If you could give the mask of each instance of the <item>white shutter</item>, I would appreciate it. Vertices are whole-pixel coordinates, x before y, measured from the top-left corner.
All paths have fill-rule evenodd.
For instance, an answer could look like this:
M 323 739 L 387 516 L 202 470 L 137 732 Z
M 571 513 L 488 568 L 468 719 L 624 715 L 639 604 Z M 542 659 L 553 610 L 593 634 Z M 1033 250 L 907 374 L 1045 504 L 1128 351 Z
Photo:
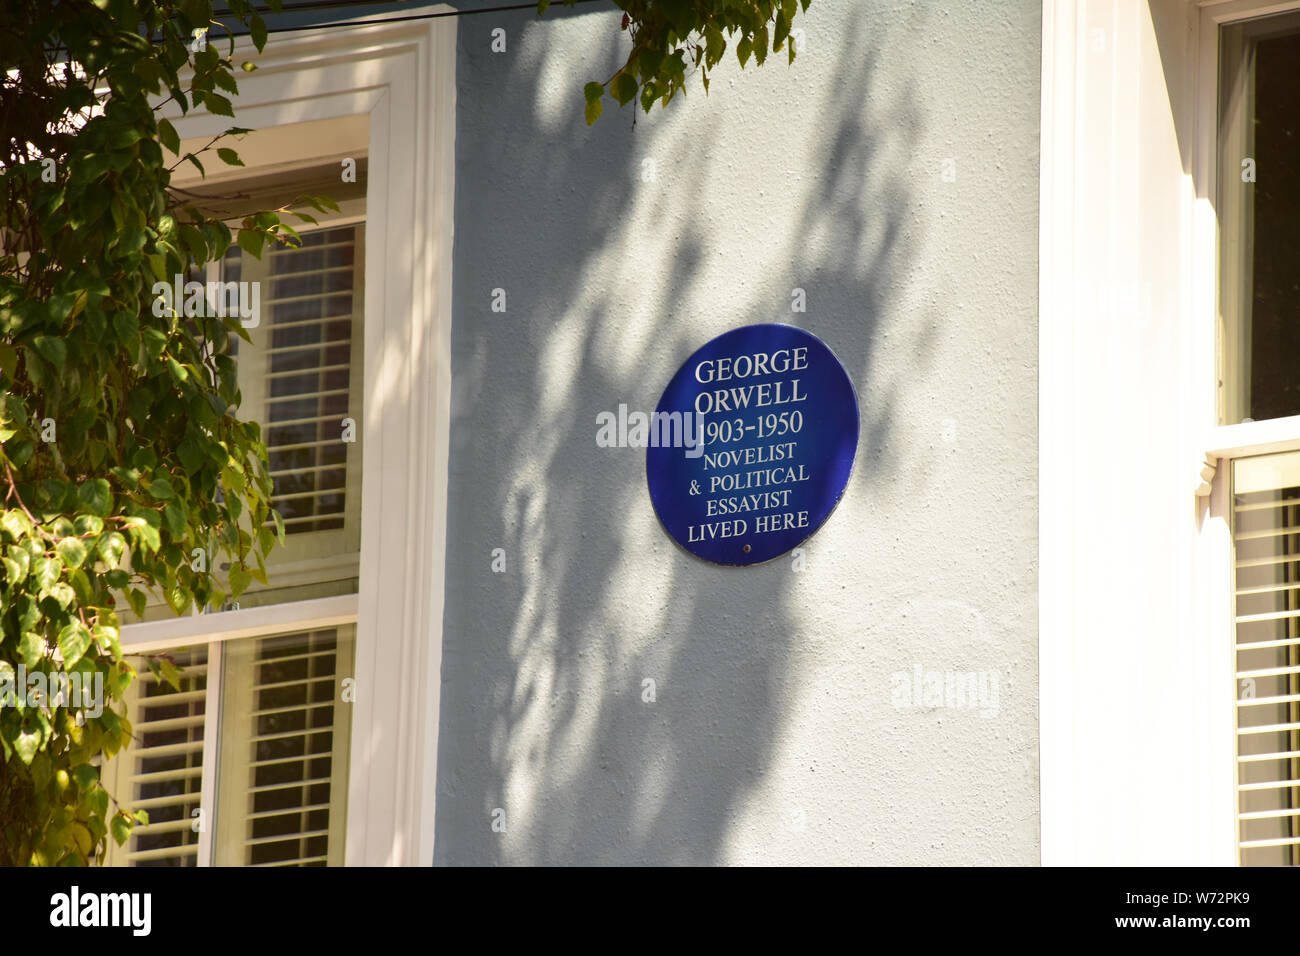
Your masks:
M 182 672 L 179 691 L 158 680 L 145 668 L 129 688 L 126 696 L 127 714 L 133 725 L 133 742 L 105 765 L 103 776 L 108 792 L 124 810 L 147 810 L 150 823 L 136 826 L 126 844 L 119 848 L 110 836 L 109 865 L 160 866 L 196 866 L 199 838 L 193 813 L 200 807 L 207 676 L 207 648 L 171 653 Z
M 1300 865 L 1300 452 L 1235 460 L 1233 471 L 1233 506 L 1238 808 L 1240 859 L 1243 865 Z
M 340 865 L 343 860 L 351 702 L 343 700 L 344 680 L 352 674 L 354 628 L 344 627 L 226 643 L 223 681 L 220 782 L 217 810 L 216 864 L 221 865 Z
M 301 248 L 267 248 L 259 261 L 234 246 L 222 262 L 222 281 L 259 282 L 260 324 L 249 329 L 252 344 L 239 340 L 236 350 L 243 400 L 241 415 L 261 423 L 274 483 L 273 506 L 284 518 L 288 547 L 276 558 L 281 562 L 359 551 L 360 478 L 363 377 L 362 363 L 364 226 L 358 223 L 303 232 Z M 354 442 L 344 441 L 344 419 L 355 421 Z

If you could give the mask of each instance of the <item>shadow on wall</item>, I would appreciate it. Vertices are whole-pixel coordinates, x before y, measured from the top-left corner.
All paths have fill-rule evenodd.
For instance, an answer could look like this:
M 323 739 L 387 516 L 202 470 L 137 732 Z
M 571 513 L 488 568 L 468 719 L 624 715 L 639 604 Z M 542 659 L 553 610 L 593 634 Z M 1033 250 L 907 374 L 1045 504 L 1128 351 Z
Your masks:
M 705 108 L 701 91 L 630 128 L 631 112 L 606 104 L 606 116 L 589 132 L 581 117 L 581 85 L 613 74 L 626 41 L 616 13 L 578 11 L 540 22 L 527 12 L 468 18 L 460 28 L 450 496 L 435 862 L 448 864 L 709 863 L 726 861 L 738 815 L 760 786 L 790 711 L 801 700 L 793 654 L 811 626 L 787 558 L 745 570 L 714 568 L 677 549 L 656 520 L 645 489 L 644 451 L 595 447 L 596 413 L 619 405 L 652 410 L 669 375 L 700 343 L 728 328 L 763 320 L 805 324 L 835 347 L 858 388 L 864 425 L 849 496 L 864 494 L 877 475 L 871 452 L 888 438 L 891 393 L 872 378 L 881 315 L 902 283 L 917 236 L 905 226 L 911 200 L 902 163 L 919 133 L 911 91 L 901 84 L 881 95 L 874 70 L 883 36 L 844 28 L 830 68 L 790 89 L 795 105 L 752 94 L 740 106 L 770 126 L 792 107 L 817 111 L 821 142 L 795 182 L 806 198 L 795 221 L 754 222 L 761 214 L 710 196 L 752 160 L 752 145 L 726 141 L 711 122 L 696 140 L 673 139 L 674 110 Z M 743 243 L 749 229 L 786 236 L 784 253 L 765 264 L 773 291 L 703 284 L 719 243 Z M 558 45 L 602 41 L 552 74 L 541 65 Z M 818 304 L 814 323 L 789 312 L 789 290 L 798 285 Z M 642 156 L 652 143 L 661 162 L 656 185 L 642 183 Z M 499 23 L 518 55 L 492 54 L 487 34 Z M 716 305 L 714 312 L 687 311 L 693 293 Z M 505 290 L 507 312 L 492 312 L 493 289 Z M 647 210 L 633 198 L 650 187 L 660 192 Z M 650 299 L 649 319 L 628 319 Z M 490 569 L 498 547 L 505 571 Z M 851 561 L 842 580 L 856 584 Z

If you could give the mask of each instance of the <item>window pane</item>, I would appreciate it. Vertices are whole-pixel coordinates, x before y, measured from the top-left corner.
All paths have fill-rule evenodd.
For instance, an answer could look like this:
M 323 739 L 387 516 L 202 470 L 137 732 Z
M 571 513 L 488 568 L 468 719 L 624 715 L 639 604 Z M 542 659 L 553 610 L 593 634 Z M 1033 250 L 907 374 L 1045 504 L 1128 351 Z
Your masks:
M 1300 19 L 1289 16 L 1260 19 L 1234 25 L 1223 30 L 1221 57 L 1219 147 L 1220 299 L 1220 423 L 1227 424 L 1300 414 L 1300 227 L 1300 84 L 1295 83 L 1295 64 L 1300 61 Z
M 358 275 L 363 226 L 350 225 L 303 232 L 300 248 L 269 248 L 259 263 L 247 258 L 235 246 L 223 262 L 228 277 L 237 266 L 245 279 L 260 278 L 261 321 L 250 333 L 254 343 L 241 345 L 239 361 L 245 414 L 262 423 L 274 486 L 272 505 L 284 520 L 286 535 L 343 530 L 350 516 L 359 514 L 359 472 L 353 459 L 359 457 L 360 428 L 353 428 L 345 439 L 344 420 L 361 421 L 360 359 L 363 310 Z
M 1233 523 L 1235 582 L 1239 835 L 1242 865 L 1300 865 L 1300 452 L 1236 460 L 1233 467 Z
M 111 796 L 127 811 L 146 810 L 150 823 L 137 826 L 125 847 L 110 846 L 109 862 L 115 865 L 154 866 L 196 866 L 199 834 L 195 825 L 200 804 L 207 676 L 207 648 L 201 646 L 191 651 L 179 650 L 169 655 L 181 670 L 179 691 L 157 678 L 140 662 L 141 674 L 126 693 L 127 711 L 133 726 L 133 741 L 127 749 L 107 764 L 104 777 Z
M 229 642 L 225 648 L 220 784 L 217 814 L 217 865 L 341 865 L 347 789 L 347 758 L 351 705 L 344 683 L 352 668 L 352 628 L 333 628 L 302 633 Z

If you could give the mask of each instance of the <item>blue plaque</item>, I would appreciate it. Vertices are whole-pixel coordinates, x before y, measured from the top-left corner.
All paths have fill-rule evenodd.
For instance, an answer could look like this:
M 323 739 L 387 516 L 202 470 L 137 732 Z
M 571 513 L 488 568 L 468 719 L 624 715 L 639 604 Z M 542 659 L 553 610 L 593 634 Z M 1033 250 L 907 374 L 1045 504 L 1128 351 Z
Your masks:
M 651 423 L 651 440 L 647 455 L 647 480 L 652 503 L 667 532 L 688 552 L 716 564 L 741 566 L 759 563 L 783 555 L 815 532 L 831 513 L 845 490 L 855 456 L 859 434 L 859 414 L 855 390 L 842 364 L 822 341 L 805 330 L 782 324 L 756 324 L 731 330 L 706 343 L 689 358 L 667 385 Z

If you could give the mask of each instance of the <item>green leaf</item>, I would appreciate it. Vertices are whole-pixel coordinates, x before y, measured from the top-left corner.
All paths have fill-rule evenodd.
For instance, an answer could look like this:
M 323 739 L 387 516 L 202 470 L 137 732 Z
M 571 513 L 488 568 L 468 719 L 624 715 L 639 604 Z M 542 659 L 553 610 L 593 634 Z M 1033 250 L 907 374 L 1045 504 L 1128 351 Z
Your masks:
M 164 596 L 174 613 L 178 616 L 183 615 L 190 607 L 192 600 L 192 593 L 178 581 L 172 585 L 164 589 Z
M 180 672 L 173 662 L 166 657 L 158 658 L 158 664 L 161 676 L 164 681 L 176 691 L 181 691 L 181 676 Z
M 234 117 L 233 105 L 229 99 L 222 95 L 211 91 L 204 91 L 203 96 L 203 103 L 210 114 L 222 116 Z
M 49 317 L 54 323 L 60 323 L 71 315 L 79 295 L 78 293 L 64 293 L 51 296 L 46 304 Z
M 134 314 L 127 311 L 115 312 L 112 318 L 113 328 L 119 342 L 123 345 L 129 344 L 139 332 L 138 319 Z
M 718 27 L 711 25 L 705 30 L 706 50 L 706 56 L 705 61 L 708 67 L 712 68 L 720 59 L 725 52 L 726 40 L 722 32 Z
M 139 528 L 140 537 L 146 549 L 153 552 L 158 551 L 161 546 L 161 540 L 158 527 L 153 523 L 147 522 Z
M 604 94 L 604 89 L 603 85 L 597 82 L 588 82 L 584 88 L 584 94 L 585 100 L 589 103 L 593 100 L 599 100 Z
M 91 643 L 91 635 L 88 629 L 79 621 L 75 621 L 62 629 L 59 634 L 58 641 L 59 649 L 62 655 L 65 668 L 70 668 L 80 660 Z
M 239 247 L 260 260 L 265 238 L 263 233 L 250 229 L 241 229 L 236 237 Z
M 627 72 L 620 72 L 614 79 L 611 85 L 611 91 L 621 107 L 636 98 L 638 87 L 637 80 Z
M 151 482 L 148 488 L 149 494 L 156 499 L 161 500 L 169 500 L 173 498 L 175 493 L 169 480 L 165 477 L 158 477 Z
M 62 372 L 66 366 L 67 352 L 66 345 L 62 339 L 45 335 L 38 335 L 32 339 L 32 346 L 39 355 Z
M 56 601 L 60 608 L 66 610 L 77 598 L 76 590 L 68 583 L 60 581 L 55 583 L 48 591 L 49 597 Z
M 158 127 L 159 139 L 163 146 L 175 155 L 179 156 L 180 138 L 173 124 L 168 119 L 160 119 L 157 125 Z
M 32 562 L 32 574 L 36 587 L 41 591 L 47 591 L 59 578 L 61 571 L 61 564 L 58 558 L 39 557 Z
M 340 212 L 337 202 L 327 196 L 319 195 L 305 195 L 297 198 L 291 205 L 295 206 L 304 205 L 309 205 L 320 212 L 325 212 L 329 211 Z
M 88 791 L 94 787 L 99 782 L 99 770 L 92 765 L 84 764 L 76 767 L 71 771 L 71 777 L 81 791 Z
M 753 52 L 757 65 L 761 66 L 764 62 L 768 52 L 769 33 L 765 25 L 754 33 Z
M 250 35 L 258 52 L 262 52 L 267 41 L 268 31 L 265 23 L 261 16 L 255 14 L 251 19 L 249 25 Z
M 81 510 L 102 518 L 109 516 L 112 506 L 112 493 L 110 483 L 104 478 L 95 478 L 83 482 L 78 489 L 77 496 L 78 504 Z
M 132 828 L 132 819 L 126 813 L 119 811 L 111 820 L 109 825 L 111 834 L 116 843 L 120 846 L 124 845 L 130 836 Z
M 238 155 L 235 150 L 228 148 L 218 148 L 217 151 L 219 158 L 228 165 L 241 167 L 245 165 Z
M 192 435 L 182 440 L 177 450 L 183 467 L 192 475 L 200 470 L 205 460 L 204 451 Z
M 18 354 L 16 349 L 12 346 L 4 343 L 0 343 L 0 369 L 8 378 L 12 379 L 16 374 Z
M 79 567 L 85 559 L 88 553 L 86 545 L 79 537 L 65 537 L 57 543 L 55 549 L 66 567 L 75 568 Z
M 75 593 L 76 600 L 84 607 L 90 606 L 94 600 L 94 589 L 90 583 L 90 579 L 83 568 L 77 568 L 68 571 L 68 580 Z
M 238 87 L 233 75 L 223 68 L 217 70 L 210 74 L 216 86 L 233 95 L 238 93 Z
M 736 53 L 742 68 L 744 67 L 749 57 L 753 47 L 753 42 L 749 36 L 744 36 L 737 44 Z
M 252 580 L 252 574 L 240 565 L 234 563 L 229 570 L 229 585 L 232 598 L 237 598 L 248 587 Z
M 112 695 L 120 698 L 130 686 L 137 675 L 129 663 L 122 661 L 116 663 L 111 669 L 106 682 Z
M 0 516 L 0 527 L 10 534 L 14 539 L 19 540 L 25 538 L 31 534 L 32 526 L 30 521 L 21 509 L 10 509 Z
M 95 787 L 86 796 L 86 802 L 92 813 L 102 819 L 107 815 L 109 807 L 109 794 L 101 787 Z M 83 852 L 90 853 L 90 846 L 85 846 Z M 90 838 L 87 830 L 87 840 Z
M 39 728 L 20 731 L 14 742 L 14 748 L 24 764 L 30 765 L 39 747 L 41 734 Z
M 98 647 L 113 656 L 115 660 L 120 659 L 120 630 L 114 626 L 97 623 L 91 630 L 92 635 Z
M 140 475 L 138 469 L 132 468 L 124 468 L 120 466 L 115 466 L 109 469 L 113 475 L 128 488 L 133 490 L 137 488 Z
M 773 33 L 773 50 L 779 50 L 782 42 L 788 37 L 790 30 L 790 21 L 783 15 L 777 17 Z
M 37 633 L 29 631 L 23 633 L 19 641 L 18 649 L 23 663 L 29 671 L 35 669 L 44 656 L 46 644 L 43 638 Z
M 126 543 L 124 537 L 118 532 L 114 531 L 99 538 L 97 544 L 97 551 L 101 560 L 110 568 L 117 568 L 125 551 Z
M 38 752 L 31 763 L 31 772 L 32 780 L 37 789 L 44 789 L 51 780 L 52 772 L 51 762 L 48 754 Z M 38 718 L 42 730 L 47 730 L 48 719 L 41 714 Z M 62 822 L 62 818 L 56 813 L 56 824 Z
M 78 516 L 75 520 L 74 525 L 75 533 L 80 536 L 90 535 L 96 536 L 102 533 L 104 525 L 102 518 L 92 515 L 87 515 L 83 514 Z
M 5 443 L 5 452 L 14 466 L 23 467 L 32 456 L 36 447 L 32 441 L 20 440 Z
M 11 544 L 6 551 L 7 557 L 5 562 L 11 562 L 13 566 L 8 576 L 11 584 L 17 584 L 26 577 L 30 569 L 31 561 L 31 556 L 25 549 Z
M 125 520 L 123 527 L 128 530 L 136 533 L 148 551 L 157 551 L 161 544 L 158 528 L 160 521 L 158 513 L 150 512 L 143 516 L 133 516 Z
M 594 124 L 601 115 L 603 108 L 601 99 L 592 99 L 587 101 L 585 108 L 585 119 L 588 126 Z
M 175 502 L 170 502 L 163 510 L 163 524 L 173 539 L 179 540 L 184 537 L 187 529 L 186 512 Z

